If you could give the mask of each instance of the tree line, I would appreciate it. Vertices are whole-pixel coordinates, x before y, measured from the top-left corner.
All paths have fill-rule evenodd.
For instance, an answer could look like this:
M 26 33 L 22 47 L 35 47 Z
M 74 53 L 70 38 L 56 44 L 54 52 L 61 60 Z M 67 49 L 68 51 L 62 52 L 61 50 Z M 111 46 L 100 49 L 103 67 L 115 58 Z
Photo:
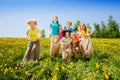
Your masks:
M 112 18 L 114 17 L 110 16 L 109 16 L 107 24 L 106 22 L 105 24 L 102 20 L 100 24 L 96 23 L 94 23 L 94 28 L 92 36 L 94 38 L 120 38 L 120 27 L 118 22 L 117 24 L 117 21 Z M 77 26 L 81 23 L 80 22 L 78 19 L 77 21 L 74 25 L 74 29 L 77 30 Z M 88 24 L 86 24 L 87 27 L 91 29 L 91 26 Z

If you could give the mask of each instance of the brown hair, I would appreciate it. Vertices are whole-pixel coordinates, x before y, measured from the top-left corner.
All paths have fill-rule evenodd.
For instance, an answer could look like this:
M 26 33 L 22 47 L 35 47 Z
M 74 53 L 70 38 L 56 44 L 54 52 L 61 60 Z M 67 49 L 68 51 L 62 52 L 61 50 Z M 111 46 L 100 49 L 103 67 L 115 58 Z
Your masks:
M 87 32 L 87 28 L 85 24 L 83 23 L 81 23 L 80 26 L 81 28 L 83 24 L 84 28 L 85 26 L 85 30 L 83 31 Z
M 71 23 L 69 24 L 72 25 L 72 22 L 68 21 L 67 23 Z

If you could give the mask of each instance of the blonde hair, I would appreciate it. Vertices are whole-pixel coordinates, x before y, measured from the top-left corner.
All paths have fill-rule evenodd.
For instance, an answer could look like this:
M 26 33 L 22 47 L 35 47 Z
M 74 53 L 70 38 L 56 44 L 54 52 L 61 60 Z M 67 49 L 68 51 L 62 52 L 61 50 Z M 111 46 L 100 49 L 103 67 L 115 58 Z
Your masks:
M 84 23 L 80 23 L 80 27 L 82 27 L 82 24 L 85 28 L 84 32 L 85 31 L 86 33 L 87 29 L 87 28 L 85 24 Z
M 36 26 L 37 24 L 37 20 L 35 19 L 30 19 L 32 20 L 28 20 L 27 23 L 29 26 L 30 24 L 30 22 L 34 22 Z

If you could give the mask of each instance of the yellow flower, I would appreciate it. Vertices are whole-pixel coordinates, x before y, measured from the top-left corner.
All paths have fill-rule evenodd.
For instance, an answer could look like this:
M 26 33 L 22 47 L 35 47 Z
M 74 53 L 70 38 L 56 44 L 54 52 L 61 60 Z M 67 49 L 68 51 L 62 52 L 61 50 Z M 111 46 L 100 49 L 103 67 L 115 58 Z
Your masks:
M 96 71 L 97 74 L 99 71 Z
M 2 64 L 0 67 L 1 68 L 2 68 Z
M 0 54 L 0 58 L 4 57 L 3 56 L 1 52 Z
M 97 62 L 96 64 L 96 68 L 99 68 L 100 66 Z
M 10 66 L 9 70 L 13 69 L 11 68 Z
M 4 75 L 5 74 L 7 73 L 9 69 L 6 68 L 4 71 Z
M 59 68 L 57 64 L 55 67 L 55 71 L 56 69 L 58 72 Z
M 25 73 L 26 76 L 29 76 L 30 74 L 27 70 Z
M 109 75 L 107 74 L 104 75 L 106 79 L 109 79 Z
M 17 69 L 17 67 L 14 68 Z
M 4 64 L 4 66 L 7 66 L 7 64 Z
M 66 70 L 65 69 L 64 65 L 63 67 L 62 65 L 62 71 Z
M 57 80 L 56 76 L 53 76 L 52 80 Z

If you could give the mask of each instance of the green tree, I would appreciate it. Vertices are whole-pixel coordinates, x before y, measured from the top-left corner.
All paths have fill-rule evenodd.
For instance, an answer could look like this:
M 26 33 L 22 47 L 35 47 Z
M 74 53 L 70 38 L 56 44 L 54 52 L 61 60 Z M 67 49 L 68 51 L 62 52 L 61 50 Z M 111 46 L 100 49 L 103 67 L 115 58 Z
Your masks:
M 96 23 L 94 23 L 95 30 L 92 36 L 93 37 L 100 38 L 101 36 L 100 29 L 100 25 Z
M 77 27 L 80 25 L 80 21 L 78 19 L 77 21 L 74 25 L 73 27 L 75 31 L 77 31 Z
M 102 39 L 103 38 L 107 38 L 108 36 L 108 30 L 106 25 L 102 20 L 101 22 L 101 26 L 102 26 L 100 31 Z
M 86 26 L 87 26 L 87 28 L 91 29 L 91 26 L 89 24 L 88 22 Z
M 115 20 L 114 21 L 112 16 L 111 16 L 109 16 L 108 22 L 107 26 L 108 24 L 108 33 L 109 33 L 108 37 L 111 38 L 118 38 L 119 36 L 119 25 Z
M 45 30 L 43 28 L 42 33 L 42 37 L 45 37 Z

